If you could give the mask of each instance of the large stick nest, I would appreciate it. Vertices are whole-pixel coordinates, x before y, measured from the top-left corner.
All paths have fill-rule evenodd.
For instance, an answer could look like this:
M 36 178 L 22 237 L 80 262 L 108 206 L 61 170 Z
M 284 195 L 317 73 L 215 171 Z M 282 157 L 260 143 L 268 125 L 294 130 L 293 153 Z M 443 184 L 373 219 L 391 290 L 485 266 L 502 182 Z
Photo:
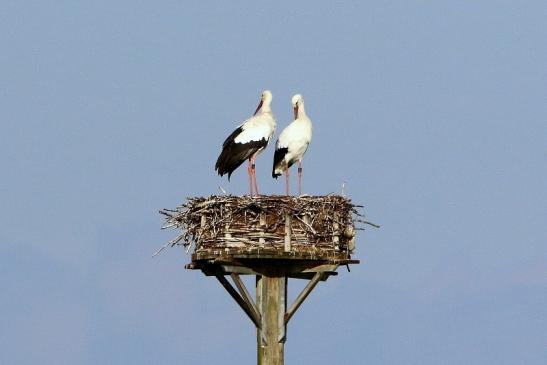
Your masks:
M 299 253 L 312 251 L 320 256 L 334 254 L 348 257 L 354 248 L 356 229 L 355 222 L 369 223 L 360 219 L 361 215 L 357 209 L 362 207 L 353 203 L 348 199 L 339 195 L 293 197 L 287 196 L 214 196 L 205 197 L 192 197 L 175 209 L 164 209 L 159 212 L 167 218 L 162 228 L 170 228 L 181 229 L 181 233 L 164 247 L 179 245 L 186 247 L 188 252 L 194 246 L 194 254 L 206 252 L 250 252 L 263 250 Z

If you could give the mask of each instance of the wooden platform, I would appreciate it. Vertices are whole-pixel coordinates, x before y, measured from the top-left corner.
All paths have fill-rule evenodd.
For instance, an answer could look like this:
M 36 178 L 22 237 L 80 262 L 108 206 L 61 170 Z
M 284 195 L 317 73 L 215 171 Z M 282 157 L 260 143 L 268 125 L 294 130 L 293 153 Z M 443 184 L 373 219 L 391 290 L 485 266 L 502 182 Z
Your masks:
M 192 262 L 185 266 L 186 269 L 198 270 L 202 270 L 205 275 L 210 276 L 220 274 L 225 275 L 229 275 L 233 273 L 241 275 L 263 275 L 268 273 L 272 267 L 283 272 L 281 273 L 289 278 L 312 279 L 315 273 L 320 272 L 326 274 L 322 277 L 322 281 L 326 280 L 329 276 L 337 275 L 336 269 L 341 266 L 345 266 L 349 269 L 349 265 L 355 264 L 359 264 L 360 260 L 349 259 L 342 257 L 333 257 L 329 259 L 322 258 L 320 259 L 302 255 L 287 253 L 281 254 L 269 252 L 255 254 L 225 254 L 221 255 L 209 254 L 196 254 L 192 255 Z
M 181 233 L 168 244 L 181 245 L 192 252 L 191 261 L 185 268 L 202 271 L 205 275 L 215 277 L 257 328 L 257 361 L 259 365 L 280 365 L 284 363 L 284 344 L 286 340 L 287 324 L 318 283 L 338 274 L 337 270 L 342 266 L 349 271 L 350 265 L 361 263 L 351 257 L 355 244 L 355 216 L 359 215 L 354 204 L 347 198 L 335 195 L 294 197 L 280 196 L 239 197 L 233 196 L 213 196 L 205 198 L 189 198 L 188 202 L 172 210 L 160 211 L 167 218 L 164 227 L 180 229 Z M 309 281 L 291 305 L 287 303 L 288 279 L 303 279 Z M 255 279 L 254 296 L 247 288 L 239 275 L 254 275 Z

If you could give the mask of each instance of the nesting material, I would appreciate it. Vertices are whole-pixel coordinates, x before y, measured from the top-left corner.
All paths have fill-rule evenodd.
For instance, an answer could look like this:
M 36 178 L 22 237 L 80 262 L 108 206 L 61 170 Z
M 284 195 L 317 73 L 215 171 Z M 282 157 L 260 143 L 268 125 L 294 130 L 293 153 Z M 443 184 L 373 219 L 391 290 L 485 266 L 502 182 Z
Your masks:
M 292 197 L 288 196 L 261 196 L 255 197 L 226 195 L 188 198 L 187 202 L 179 206 L 174 210 L 164 209 L 159 212 L 167 217 L 163 228 L 175 228 L 183 231 L 167 245 L 182 245 L 189 251 L 193 248 L 193 259 L 206 259 L 226 255 L 240 255 L 237 257 L 269 257 L 273 258 L 286 257 L 327 258 L 349 258 L 354 248 L 355 238 L 355 222 L 365 222 L 357 218 L 362 215 L 356 209 L 362 207 L 352 203 L 349 199 L 337 195 Z

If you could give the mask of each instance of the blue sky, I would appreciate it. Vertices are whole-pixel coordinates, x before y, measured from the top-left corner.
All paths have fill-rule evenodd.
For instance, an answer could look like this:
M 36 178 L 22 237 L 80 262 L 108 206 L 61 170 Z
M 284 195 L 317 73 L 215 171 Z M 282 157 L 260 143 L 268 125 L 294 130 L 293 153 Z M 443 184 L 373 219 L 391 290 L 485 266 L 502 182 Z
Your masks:
M 176 233 L 159 230 L 162 221 L 156 210 L 183 202 L 186 197 L 219 193 L 218 185 L 235 194 L 247 193 L 245 169 L 237 170 L 230 183 L 214 174 L 213 167 L 224 137 L 253 112 L 262 89 L 272 89 L 279 132 L 291 119 L 290 96 L 303 93 L 308 113 L 314 123 L 314 137 L 304 163 L 304 191 L 313 195 L 339 192 L 343 181 L 352 200 L 364 205 L 369 219 L 383 226 L 380 230 L 368 230 L 358 237 L 356 257 L 363 263 L 318 286 L 290 323 L 286 348 L 287 363 L 456 364 L 541 364 L 547 356 L 547 162 L 547 50 L 546 3 L 541 1 L 455 1 L 310 2 L 154 2 L 114 1 L 79 2 L 3 1 L 0 16 L 0 163 L 2 167 L 0 227 L 0 344 L 1 364 L 177 364 L 254 363 L 256 337 L 249 321 L 216 281 L 182 267 L 190 258 L 177 248 L 152 259 L 151 254 Z M 283 193 L 283 182 L 269 176 L 273 152 L 271 147 L 257 159 L 257 177 L 262 193 Z

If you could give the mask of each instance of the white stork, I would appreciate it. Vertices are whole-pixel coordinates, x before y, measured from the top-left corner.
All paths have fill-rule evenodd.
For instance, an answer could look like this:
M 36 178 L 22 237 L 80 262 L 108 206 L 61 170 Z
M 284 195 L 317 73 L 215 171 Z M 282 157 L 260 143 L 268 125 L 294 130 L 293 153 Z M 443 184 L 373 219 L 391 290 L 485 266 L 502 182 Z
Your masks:
M 289 173 L 288 169 L 296 162 L 298 162 L 298 192 L 301 196 L 302 159 L 311 141 L 312 135 L 312 125 L 311 121 L 306 114 L 304 106 L 304 100 L 300 94 L 297 94 L 292 97 L 292 102 L 294 114 L 294 121 L 287 126 L 281 133 L 276 143 L 273 166 L 272 176 L 277 179 L 284 171 L 286 178 L 286 194 L 289 195 Z
M 227 173 L 229 180 L 233 171 L 239 167 L 245 160 L 249 160 L 248 172 L 249 178 L 250 192 L 251 196 L 259 194 L 256 178 L 255 165 L 256 156 L 265 149 L 274 133 L 275 132 L 276 124 L 270 105 L 272 100 L 272 94 L 268 89 L 262 92 L 260 101 L 253 116 L 246 120 L 233 131 L 226 139 L 223 144 L 222 151 L 217 160 L 215 169 L 221 177 Z

